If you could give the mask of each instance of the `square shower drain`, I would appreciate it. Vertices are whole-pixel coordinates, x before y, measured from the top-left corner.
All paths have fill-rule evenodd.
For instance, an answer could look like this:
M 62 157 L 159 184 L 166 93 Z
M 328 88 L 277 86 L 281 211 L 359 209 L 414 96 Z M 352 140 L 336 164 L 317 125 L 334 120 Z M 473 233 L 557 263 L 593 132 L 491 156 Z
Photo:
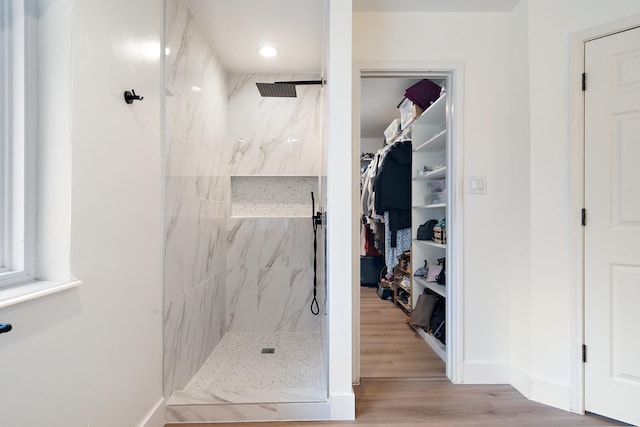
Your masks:
M 275 348 L 262 348 L 261 353 L 262 354 L 274 354 L 275 352 Z

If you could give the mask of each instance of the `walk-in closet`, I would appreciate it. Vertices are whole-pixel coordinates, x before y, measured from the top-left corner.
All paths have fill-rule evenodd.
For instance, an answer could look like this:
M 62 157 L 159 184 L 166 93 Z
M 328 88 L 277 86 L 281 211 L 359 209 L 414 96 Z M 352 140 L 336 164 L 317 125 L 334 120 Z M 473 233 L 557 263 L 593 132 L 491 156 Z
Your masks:
M 360 90 L 360 175 L 360 377 L 406 377 L 411 378 L 444 377 L 446 372 L 448 323 L 452 317 L 447 314 L 447 287 L 452 285 L 447 279 L 447 268 L 456 261 L 449 256 L 452 252 L 447 244 L 447 222 L 453 198 L 449 186 L 451 169 L 449 164 L 450 126 L 447 74 L 422 76 L 362 76 Z

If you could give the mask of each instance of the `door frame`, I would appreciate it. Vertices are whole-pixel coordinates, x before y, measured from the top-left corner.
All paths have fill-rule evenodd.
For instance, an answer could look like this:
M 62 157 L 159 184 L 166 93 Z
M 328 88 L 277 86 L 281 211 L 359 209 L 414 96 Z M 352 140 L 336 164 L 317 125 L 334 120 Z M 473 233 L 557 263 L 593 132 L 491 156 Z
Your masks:
M 446 376 L 454 383 L 463 383 L 464 325 L 463 303 L 464 299 L 463 218 L 463 140 L 464 63 L 460 61 L 395 61 L 393 62 L 359 62 L 354 64 L 353 79 L 353 106 L 352 145 L 355 151 L 359 152 L 360 142 L 361 83 L 362 77 L 413 77 L 446 76 L 448 83 L 448 105 L 449 111 L 447 126 L 450 130 L 447 141 L 451 149 L 447 151 L 447 161 L 451 168 L 449 188 L 453 189 L 448 202 L 452 203 L 451 218 L 447 218 L 447 222 L 452 225 L 447 234 L 448 246 L 446 255 L 457 261 L 447 265 L 447 303 L 446 307 L 447 347 Z M 354 281 L 352 290 L 353 312 L 352 338 L 353 342 L 353 384 L 360 383 L 360 281 Z M 360 168 L 354 155 L 353 170 L 353 188 L 359 188 Z M 353 256 L 352 262 L 355 270 L 359 271 L 359 250 Z M 352 213 L 353 224 L 359 224 L 359 211 L 355 209 Z M 359 206 L 359 192 L 354 191 L 354 206 Z
M 584 71 L 585 51 L 587 42 L 640 26 L 640 14 L 594 27 L 573 35 L 571 40 L 570 89 L 570 202 L 571 214 L 569 218 L 570 234 L 570 247 L 571 283 L 571 359 L 571 389 L 570 404 L 573 412 L 585 413 L 585 370 L 582 361 L 582 346 L 584 342 L 585 320 L 586 320 L 584 299 L 585 295 L 584 258 L 585 243 L 581 215 L 585 199 L 585 167 L 584 163 L 585 149 L 585 125 L 584 114 L 585 110 L 584 93 L 582 89 L 582 75 Z

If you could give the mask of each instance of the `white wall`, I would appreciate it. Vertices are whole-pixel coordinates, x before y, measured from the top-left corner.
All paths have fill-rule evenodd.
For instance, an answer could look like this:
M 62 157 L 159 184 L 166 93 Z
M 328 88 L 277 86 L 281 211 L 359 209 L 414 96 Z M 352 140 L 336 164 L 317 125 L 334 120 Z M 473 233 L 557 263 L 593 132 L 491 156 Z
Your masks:
M 570 307 L 574 304 L 570 287 L 572 265 L 569 252 L 569 239 L 572 235 L 569 226 L 570 217 L 580 213 L 570 211 L 570 150 L 569 137 L 570 121 L 569 98 L 571 85 L 580 84 L 579 76 L 570 76 L 570 43 L 572 34 L 615 20 L 640 13 L 640 2 L 632 0 L 592 0 L 588 2 L 576 0 L 557 1 L 549 0 L 528 1 L 529 29 L 530 128 L 531 202 L 531 296 L 530 300 L 531 322 L 531 397 L 536 400 L 567 409 L 571 407 L 570 373 L 572 350 L 569 343 L 572 336 Z
M 522 0 L 511 13 L 354 13 L 354 61 L 382 61 L 461 60 L 465 63 L 464 173 L 486 175 L 488 182 L 487 196 L 464 196 L 465 265 L 464 270 L 465 304 L 465 348 L 463 377 L 465 382 L 511 382 L 525 395 L 535 400 L 565 409 L 577 409 L 573 403 L 582 391 L 571 388 L 572 357 L 579 353 L 570 343 L 574 332 L 572 325 L 571 263 L 568 240 L 571 235 L 569 219 L 579 212 L 570 212 L 570 192 L 569 97 L 571 84 L 579 84 L 579 76 L 570 77 L 570 40 L 574 33 L 640 12 L 638 1 Z
M 344 213 L 344 206 L 351 206 L 352 212 L 357 212 L 357 201 L 356 186 L 344 185 L 349 182 L 356 183 L 360 173 L 351 166 L 358 156 L 357 147 L 345 142 L 352 139 L 351 107 L 352 103 L 352 4 L 351 0 L 330 0 L 329 5 L 327 96 L 328 109 L 327 123 L 327 261 L 329 361 L 329 383 L 330 419 L 353 419 L 355 415 L 355 397 L 352 386 L 352 330 L 348 325 L 352 325 L 352 294 L 345 287 L 346 283 L 359 283 L 358 272 L 351 261 L 359 256 L 358 244 L 359 237 L 352 218 Z
M 384 144 L 384 137 L 379 138 L 362 138 L 360 144 L 360 153 L 374 153 L 379 149 L 383 148 Z
M 463 376 L 464 382 L 507 382 L 509 378 L 509 294 L 508 269 L 500 267 L 506 262 L 510 248 L 502 238 L 505 234 L 500 231 L 507 223 L 512 189 L 508 183 L 514 173 L 510 167 L 511 156 L 509 120 L 510 116 L 509 94 L 510 76 L 509 39 L 510 13 L 407 13 L 355 12 L 354 17 L 354 62 L 393 61 L 408 63 L 419 61 L 464 61 L 464 88 L 464 111 L 460 112 L 464 125 L 464 174 L 486 175 L 488 185 L 486 195 L 463 196 L 464 203 L 465 263 L 463 269 L 465 296 L 464 326 L 465 330 Z
M 9 427 L 50 426 L 137 426 L 161 398 L 162 319 L 161 300 L 161 151 L 160 119 L 161 101 L 160 40 L 162 29 L 162 2 L 151 0 L 131 2 L 124 0 L 109 1 L 89 0 L 73 3 L 61 0 L 43 2 L 47 12 L 61 13 L 61 30 L 72 33 L 71 49 L 62 49 L 57 60 L 72 64 L 71 127 L 72 164 L 71 245 L 71 274 L 85 282 L 81 287 L 0 310 L 0 320 L 13 323 L 14 331 L 0 337 L 0 378 L 0 425 Z M 124 104 L 123 91 L 132 88 L 145 97 L 144 101 L 129 105 Z
M 509 70 L 509 79 L 506 83 L 509 88 L 509 117 L 507 125 L 509 132 L 509 175 L 510 199 L 508 209 L 508 221 L 505 225 L 505 236 L 509 236 L 505 242 L 509 248 L 508 256 L 503 262 L 509 275 L 509 315 L 511 366 L 511 382 L 524 396 L 529 396 L 529 380 L 531 361 L 531 349 L 530 340 L 531 332 L 530 287 L 531 283 L 530 248 L 530 189 L 529 128 L 528 19 L 528 10 L 526 2 L 520 2 L 510 15 L 509 30 Z

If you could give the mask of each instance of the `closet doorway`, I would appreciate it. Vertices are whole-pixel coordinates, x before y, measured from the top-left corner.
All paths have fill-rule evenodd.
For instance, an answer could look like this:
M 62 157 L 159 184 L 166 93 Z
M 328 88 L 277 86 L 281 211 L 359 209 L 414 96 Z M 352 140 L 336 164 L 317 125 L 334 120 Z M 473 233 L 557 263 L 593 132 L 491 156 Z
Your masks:
M 456 123 L 453 116 L 455 69 L 435 71 L 403 71 L 361 70 L 357 89 L 355 118 L 360 121 L 357 142 L 359 146 L 360 192 L 359 212 L 360 230 L 360 284 L 354 291 L 354 325 L 356 341 L 354 356 L 354 381 L 358 383 L 361 378 L 446 378 L 458 383 L 457 367 L 453 356 L 462 347 L 456 343 L 461 337 L 456 320 L 460 312 L 455 283 L 462 258 L 454 242 L 460 238 L 462 230 L 452 230 L 458 224 L 456 206 L 458 179 L 455 175 L 462 156 L 454 147 Z M 425 235 L 425 224 L 435 227 L 437 234 Z M 422 275 L 417 270 L 426 265 L 431 274 Z M 443 260 L 444 269 L 437 264 Z

